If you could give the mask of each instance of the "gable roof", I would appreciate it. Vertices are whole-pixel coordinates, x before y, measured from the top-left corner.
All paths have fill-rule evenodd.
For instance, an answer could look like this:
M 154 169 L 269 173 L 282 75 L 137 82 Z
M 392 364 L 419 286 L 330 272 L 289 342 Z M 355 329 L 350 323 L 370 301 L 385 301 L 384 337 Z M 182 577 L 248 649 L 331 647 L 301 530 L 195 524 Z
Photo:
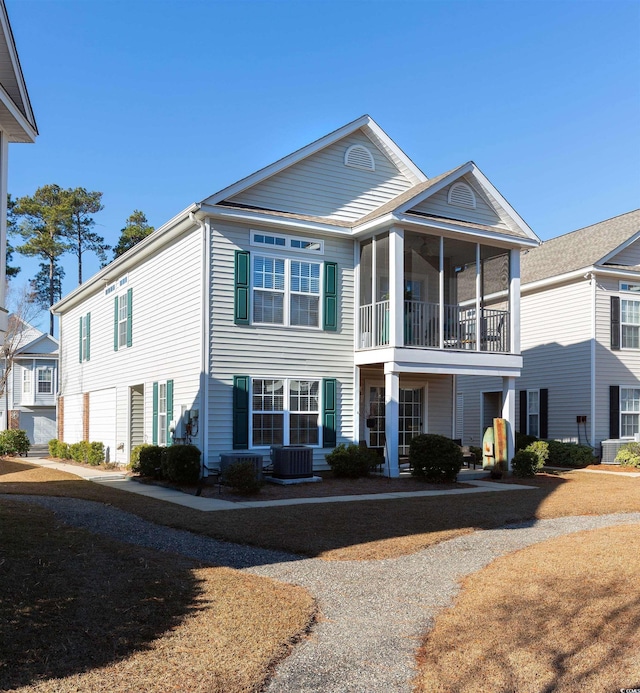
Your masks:
M 545 241 L 539 247 L 524 251 L 521 257 L 521 277 L 522 285 L 594 266 L 602 266 L 635 236 L 640 236 L 640 209 L 577 230 Z
M 0 0 L 0 122 L 9 135 L 9 141 L 16 142 L 33 142 L 38 134 L 37 127 L 26 86 L 4 0 Z
M 13 347 L 16 355 L 30 353 L 34 346 L 43 342 L 50 342 L 51 349 L 45 353 L 56 355 L 58 351 L 59 343 L 57 339 L 47 333 L 42 331 L 14 314 L 9 315 L 9 330 L 7 334 L 9 339 L 13 338 L 15 341 Z

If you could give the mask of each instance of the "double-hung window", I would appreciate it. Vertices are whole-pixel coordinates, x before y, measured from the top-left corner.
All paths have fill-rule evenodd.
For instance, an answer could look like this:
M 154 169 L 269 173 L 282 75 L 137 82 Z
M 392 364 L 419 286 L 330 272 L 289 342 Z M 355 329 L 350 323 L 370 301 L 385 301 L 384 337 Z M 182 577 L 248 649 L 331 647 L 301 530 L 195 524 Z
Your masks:
M 126 346 L 127 340 L 127 325 L 128 303 L 128 298 L 127 294 L 124 294 L 119 297 L 118 314 L 118 344 L 119 348 Z
M 167 424 L 167 387 L 166 382 L 160 382 L 158 385 L 158 410 L 157 415 L 158 437 L 158 445 L 163 446 L 167 446 L 167 433 L 168 429 Z
M 621 438 L 632 438 L 636 434 L 640 433 L 640 388 L 628 388 L 620 387 Z
M 622 348 L 640 348 L 640 301 L 626 299 L 622 299 L 620 303 L 621 341 Z
M 118 351 L 119 349 L 132 346 L 132 289 L 130 288 L 124 292 L 114 297 L 114 350 Z
M 253 322 L 257 323 L 289 326 L 320 327 L 321 263 L 286 258 L 256 255 L 253 259 Z
M 23 368 L 22 373 L 22 395 L 30 395 L 32 390 L 32 379 L 33 375 L 31 370 L 27 368 Z
M 540 433 L 540 418 L 539 395 L 539 390 L 527 390 L 527 434 L 532 436 L 539 437 Z
M 316 380 L 288 379 L 253 379 L 252 384 L 251 414 L 252 426 L 252 445 L 256 447 L 275 445 L 319 445 L 320 436 L 319 431 L 320 405 L 319 398 L 320 382 Z
M 80 317 L 79 330 L 79 337 L 80 341 L 79 348 L 79 358 L 80 362 L 86 361 L 90 361 L 90 318 L 91 314 L 87 313 L 86 315 Z
M 53 368 L 40 368 L 37 372 L 37 390 L 38 394 L 53 394 Z

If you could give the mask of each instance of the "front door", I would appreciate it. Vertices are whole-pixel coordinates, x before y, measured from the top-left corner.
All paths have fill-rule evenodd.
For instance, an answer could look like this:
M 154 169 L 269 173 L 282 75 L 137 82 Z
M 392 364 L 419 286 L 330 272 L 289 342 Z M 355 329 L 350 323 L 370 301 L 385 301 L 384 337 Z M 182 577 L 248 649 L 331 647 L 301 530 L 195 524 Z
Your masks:
M 399 395 L 399 456 L 408 456 L 411 439 L 423 432 L 423 420 L 424 387 L 401 387 Z M 367 430 L 368 438 L 367 443 L 370 448 L 377 448 L 384 449 L 385 443 L 385 389 L 383 385 L 370 385 L 367 390 Z

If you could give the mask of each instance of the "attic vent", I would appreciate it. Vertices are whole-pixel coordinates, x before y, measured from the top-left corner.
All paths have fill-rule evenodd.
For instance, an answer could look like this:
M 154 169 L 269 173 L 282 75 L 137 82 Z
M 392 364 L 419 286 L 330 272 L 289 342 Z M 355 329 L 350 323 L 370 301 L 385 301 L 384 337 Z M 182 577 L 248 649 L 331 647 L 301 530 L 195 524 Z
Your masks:
M 448 203 L 452 205 L 471 208 L 476 208 L 476 199 L 473 190 L 465 183 L 458 182 L 453 184 L 449 189 L 448 198 Z
M 373 156 L 369 149 L 362 145 L 352 145 L 346 150 L 344 162 L 346 166 L 373 171 L 375 171 L 375 164 Z

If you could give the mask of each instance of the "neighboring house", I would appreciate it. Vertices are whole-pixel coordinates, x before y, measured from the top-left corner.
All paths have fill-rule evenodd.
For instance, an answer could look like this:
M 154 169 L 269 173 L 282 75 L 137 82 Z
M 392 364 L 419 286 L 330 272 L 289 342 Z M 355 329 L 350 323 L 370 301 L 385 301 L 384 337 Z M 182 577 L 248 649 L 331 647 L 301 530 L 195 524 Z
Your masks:
M 0 399 L 0 417 L 2 428 L 21 429 L 25 430 L 32 444 L 45 444 L 56 436 L 56 405 L 58 358 L 58 343 L 56 339 L 26 323 L 21 322 L 10 357 L 11 365 L 5 390 Z M 10 328 L 9 335 L 13 334 L 12 320 L 18 320 L 13 314 L 9 319 Z M 7 363 L 0 361 L 0 367 L 6 368 Z
M 630 441 L 640 433 L 640 209 L 546 241 L 537 248 L 524 251 L 522 257 L 521 309 L 523 370 L 517 384 L 518 392 L 517 430 L 543 438 L 572 441 L 593 446 L 595 455 L 599 455 L 603 441 L 613 440 L 618 442 L 604 444 L 604 460 L 610 462 L 622 440 Z M 463 379 L 458 381 L 459 414 L 464 420 L 464 442 L 478 445 L 484 428 L 501 405 L 500 383 L 495 380 Z
M 8 144 L 14 142 L 33 143 L 38 133 L 36 123 L 29 99 L 4 1 L 0 0 L 0 332 L 6 332 L 8 324 L 8 315 L 5 305 L 6 267 L 7 212 Z
M 115 461 L 126 464 L 132 447 L 143 442 L 166 445 L 174 439 L 197 443 L 209 468 L 217 466 L 219 454 L 233 450 L 269 451 L 272 444 L 312 446 L 317 469 L 326 464 L 323 456 L 338 443 L 364 440 L 385 455 L 388 474 L 397 475 L 412 436 L 424 431 L 456 437 L 455 378 L 460 375 L 500 375 L 505 394 L 504 415 L 511 421 L 515 415 L 515 380 L 521 369 L 519 341 L 519 261 L 521 248 L 538 246 L 539 240 L 472 161 L 430 180 L 369 116 L 364 116 L 183 211 L 52 307 L 60 317 L 61 361 L 59 435 L 64 441 L 101 440 L 115 453 Z

